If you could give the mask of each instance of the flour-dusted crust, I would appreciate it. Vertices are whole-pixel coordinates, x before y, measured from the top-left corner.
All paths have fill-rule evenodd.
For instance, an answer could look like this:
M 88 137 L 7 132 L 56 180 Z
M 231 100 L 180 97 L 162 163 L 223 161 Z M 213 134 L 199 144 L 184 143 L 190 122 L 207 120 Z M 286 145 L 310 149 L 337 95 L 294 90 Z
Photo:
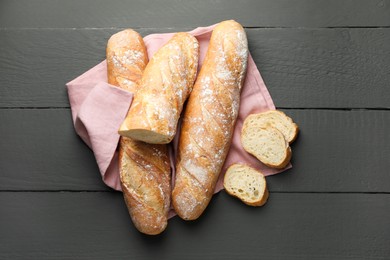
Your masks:
M 169 157 L 166 145 L 153 145 L 133 140 L 129 138 L 121 137 L 119 145 L 119 163 L 120 177 L 123 194 L 130 216 L 135 226 L 140 232 L 151 235 L 159 234 L 166 229 L 168 217 L 168 213 L 170 206 L 171 190 Z M 136 32 L 130 29 L 128 29 L 115 34 L 109 39 L 107 47 L 107 55 L 108 83 L 129 91 L 136 93 L 138 90 L 142 75 L 148 61 L 146 49 L 142 37 Z
M 119 129 L 119 134 L 131 138 L 149 143 L 161 144 L 168 143 L 172 140 L 176 133 L 177 124 L 184 104 L 192 89 L 195 79 L 197 71 L 199 51 L 199 44 L 195 37 L 185 32 L 181 32 L 176 34 L 162 47 L 154 54 L 146 67 L 142 77 L 139 90 L 135 96 L 128 116 Z
M 168 219 L 168 212 L 170 208 L 171 190 L 171 176 L 168 153 L 166 145 L 149 144 L 123 137 L 120 142 L 120 176 L 122 189 L 125 201 L 129 211 L 133 223 L 140 232 L 151 235 L 155 235 L 164 231 L 167 225 Z
M 135 93 L 138 89 L 139 85 L 144 70 L 148 62 L 148 58 L 146 48 L 142 37 L 138 33 L 131 29 L 126 29 L 111 36 L 107 43 L 106 54 L 108 83 L 129 91 Z
M 208 205 L 214 191 L 215 186 L 230 147 L 233 131 L 238 114 L 241 88 L 245 79 L 248 53 L 247 37 L 244 30 L 240 24 L 231 20 L 219 23 L 213 30 L 206 56 L 187 104 L 183 119 L 180 135 L 179 148 L 176 167 L 176 178 L 172 196 L 172 203 L 178 215 L 185 220 L 193 220 L 199 217 Z
M 252 206 L 261 206 L 265 204 L 269 196 L 266 180 L 263 174 L 259 171 L 247 165 L 238 163 L 230 166 L 227 170 L 224 177 L 224 187 L 226 192 L 231 195 L 238 198 L 246 204 Z

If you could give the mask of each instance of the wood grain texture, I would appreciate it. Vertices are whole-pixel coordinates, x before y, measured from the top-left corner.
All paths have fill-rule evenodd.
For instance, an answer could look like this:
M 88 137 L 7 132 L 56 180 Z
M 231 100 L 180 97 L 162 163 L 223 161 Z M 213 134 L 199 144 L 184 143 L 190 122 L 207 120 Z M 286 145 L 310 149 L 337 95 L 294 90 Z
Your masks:
M 293 110 L 284 110 L 297 124 L 300 130 L 297 140 L 291 145 L 293 170 L 268 178 L 271 190 L 284 191 L 284 190 L 297 192 L 301 191 L 320 192 L 366 192 L 371 191 L 386 192 L 390 191 L 390 185 L 383 186 L 382 182 L 388 182 L 390 163 L 387 158 L 390 153 L 390 136 L 388 132 L 390 125 L 390 111 L 363 110 L 341 111 L 317 110 Z
M 390 127 L 390 111 L 368 111 L 364 110 L 348 111 L 308 110 L 293 110 L 284 110 L 300 126 L 300 133 L 297 140 L 292 145 L 292 158 L 293 168 L 281 174 L 267 178 L 269 185 L 270 191 L 289 192 L 390 192 L 390 176 L 388 172 L 390 165 L 388 158 L 390 151 L 390 136 L 387 131 Z M 0 114 L 0 135 L 3 139 L 0 143 L 0 151 L 7 151 L 0 158 L 0 190 L 108 190 L 103 185 L 92 153 L 76 135 L 72 126 L 70 111 L 66 109 L 42 109 L 38 110 L 22 109 L 1 109 Z
M 322 108 L 390 108 L 390 89 L 387 84 L 390 80 L 390 44 L 390 29 L 312 29 L 308 30 L 294 29 L 264 29 L 252 34 L 250 30 L 248 38 L 250 49 L 252 54 L 276 105 L 281 107 Z
M 291 108 L 390 108 L 389 98 L 390 66 L 390 44 L 390 28 L 382 29 L 246 29 L 251 53 L 277 106 Z M 0 30 L 0 50 L 0 72 L 0 107 L 69 107 L 65 83 L 78 76 L 104 59 L 106 43 L 111 34 L 115 33 L 119 29 L 85 30 Z M 168 32 L 193 29 L 189 28 L 175 29 L 143 29 L 137 30 L 143 35 L 159 32 Z
M 229 19 L 236 19 L 245 26 L 255 27 L 259 26 L 266 27 L 318 27 L 351 26 L 390 26 L 390 1 L 386 0 L 321 0 L 317 1 L 305 0 L 285 0 L 263 1 L 251 0 L 247 1 L 223 0 L 192 1 L 172 0 L 161 1 L 157 0 L 129 1 L 113 0 L 109 4 L 101 0 L 72 0 L 68 1 L 52 0 L 2 0 L 0 6 L 0 24 L 2 28 L 40 28 L 44 27 L 57 28 L 75 28 L 128 27 L 162 27 L 191 26 L 195 24 L 202 26 Z
M 101 178 L 93 153 L 81 140 L 76 134 L 72 125 L 71 113 L 69 109 L 39 110 L 12 110 L 4 109 L 0 111 L 0 137 L 1 135 L 0 148 L 1 153 L 0 160 L 0 190 L 78 190 L 82 189 L 95 190 L 108 190 L 101 180 Z
M 1 0 L 0 6 L 0 259 L 325 259 L 389 259 L 390 223 L 390 181 L 388 156 L 390 152 L 390 87 L 390 0 L 275 0 L 271 1 L 199 0 L 192 1 L 178 0 L 111 1 L 95 0 Z M 103 184 L 93 154 L 75 133 L 72 124 L 65 84 L 104 59 L 106 43 L 111 34 L 130 26 L 144 35 L 156 32 L 174 32 L 212 24 L 227 19 L 235 19 L 246 27 L 250 49 L 277 107 L 281 108 L 299 124 L 301 133 L 293 145 L 293 168 L 284 173 L 266 178 L 271 192 L 268 203 L 262 208 L 251 208 L 222 191 L 213 198 L 204 215 L 197 222 L 187 223 L 176 217 L 169 221 L 168 229 L 161 236 L 149 237 L 139 234 L 132 224 L 121 193 L 110 190 Z
M 390 254 L 388 243 L 390 239 L 388 211 L 390 211 L 390 194 L 285 194 L 271 193 L 267 204 L 260 208 L 251 208 L 223 192 L 214 197 L 205 214 L 196 222 L 185 222 L 176 217 L 170 220 L 167 229 L 162 235 L 155 237 L 147 237 L 136 231 L 129 218 L 121 194 L 109 192 L 10 193 L 2 191 L 0 198 L 2 209 L 0 216 L 0 259 L 55 259 L 59 258 L 76 259 L 267 259 L 387 259 Z

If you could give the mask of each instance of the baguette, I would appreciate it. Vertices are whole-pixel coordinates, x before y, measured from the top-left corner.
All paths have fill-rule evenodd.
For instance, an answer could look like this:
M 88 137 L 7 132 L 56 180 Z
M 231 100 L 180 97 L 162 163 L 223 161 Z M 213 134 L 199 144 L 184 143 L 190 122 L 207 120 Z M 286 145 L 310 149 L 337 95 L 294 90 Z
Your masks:
M 224 182 L 223 184 L 226 192 L 230 195 L 239 198 L 241 201 L 250 206 L 260 206 L 264 205 L 267 201 L 269 194 L 267 187 L 266 179 L 262 173 L 251 167 L 243 164 L 233 164 L 228 168 L 224 177 Z
M 126 118 L 119 130 L 120 135 L 149 143 L 160 144 L 169 143 L 175 135 L 178 121 L 183 105 L 191 91 L 193 86 L 197 71 L 199 51 L 199 45 L 196 38 L 187 33 L 182 32 L 174 35 L 168 42 L 155 53 L 145 69 L 141 82 L 140 89 L 135 96 L 134 100 L 129 112 L 129 117 Z
M 166 228 L 167 224 L 171 190 L 170 181 L 170 171 L 168 151 L 166 145 L 152 145 L 130 139 L 122 136 L 119 143 L 119 166 L 121 183 L 124 199 L 133 223 L 140 232 L 151 235 L 159 234 Z M 135 94 L 138 90 L 142 75 L 148 61 L 146 49 L 142 37 L 136 32 L 130 29 L 128 29 L 113 35 L 109 40 L 107 46 L 107 61 L 108 83 L 129 91 Z
M 230 146 L 233 132 L 239 108 L 240 93 L 246 73 L 248 50 L 246 34 L 241 25 L 233 20 L 221 22 L 214 28 L 204 62 L 186 106 L 181 128 L 176 169 L 176 175 L 175 184 L 172 195 L 172 203 L 177 214 L 185 220 L 193 220 L 198 218 L 204 211 L 212 197 L 216 183 Z

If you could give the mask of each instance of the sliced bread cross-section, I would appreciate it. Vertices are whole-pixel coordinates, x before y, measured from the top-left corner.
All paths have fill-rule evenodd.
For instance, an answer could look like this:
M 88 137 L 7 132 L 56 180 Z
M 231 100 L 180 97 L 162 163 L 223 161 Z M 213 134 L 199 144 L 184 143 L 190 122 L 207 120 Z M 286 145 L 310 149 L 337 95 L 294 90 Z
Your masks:
M 262 127 L 269 125 L 276 128 L 283 134 L 285 138 L 288 143 L 292 143 L 296 138 L 298 134 L 299 129 L 296 123 L 289 117 L 283 112 L 278 110 L 271 110 L 265 112 L 254 114 L 249 115 L 245 120 L 244 127 L 253 127 L 257 128 Z
M 254 156 L 263 163 L 269 167 L 281 169 L 286 167 L 289 162 L 291 158 L 291 149 L 283 134 L 277 129 L 269 125 L 262 127 L 245 126 L 245 123 L 241 134 L 241 140 L 243 147 L 246 151 Z
M 261 206 L 265 204 L 267 200 L 269 195 L 267 187 L 266 180 L 263 174 L 255 169 L 247 165 L 237 163 L 230 166 L 227 171 L 224 177 L 224 187 L 227 193 L 242 200 L 246 204 L 252 206 Z

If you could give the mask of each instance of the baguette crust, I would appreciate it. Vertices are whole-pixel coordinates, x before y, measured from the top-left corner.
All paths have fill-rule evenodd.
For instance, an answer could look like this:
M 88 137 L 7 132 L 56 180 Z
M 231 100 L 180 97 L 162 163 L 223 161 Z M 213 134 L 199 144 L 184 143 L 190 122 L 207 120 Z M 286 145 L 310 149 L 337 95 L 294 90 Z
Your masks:
M 183 105 L 191 91 L 193 86 L 197 71 L 199 51 L 199 45 L 196 38 L 187 33 L 182 32 L 174 35 L 169 42 L 158 50 L 150 61 L 145 70 L 141 82 L 140 89 L 135 96 L 134 100 L 129 112 L 129 117 L 124 121 L 119 130 L 120 135 L 149 143 L 161 144 L 168 143 L 172 140 L 176 133 L 177 123 L 183 107 Z
M 157 145 L 149 144 L 127 138 L 121 138 L 120 145 L 121 149 L 119 154 L 120 162 L 120 171 L 121 183 L 125 201 L 134 224 L 140 232 L 151 235 L 155 235 L 160 233 L 165 230 L 168 220 L 168 213 L 170 206 L 170 194 L 171 190 L 170 179 L 170 169 L 168 153 L 166 145 Z
M 246 73 L 248 50 L 246 35 L 241 25 L 231 20 L 222 22 L 214 28 L 205 59 L 187 104 L 183 119 L 180 136 L 178 157 L 176 167 L 176 180 L 172 195 L 172 203 L 178 215 L 185 220 L 193 220 L 198 218 L 208 205 L 214 191 L 216 183 L 230 146 L 233 132 L 239 108 L 240 92 Z
M 121 185 L 125 202 L 132 220 L 135 226 L 140 232 L 151 235 L 159 234 L 166 228 L 167 224 L 171 190 L 170 179 L 170 170 L 168 153 L 166 145 L 152 145 L 130 139 L 121 136 L 119 144 L 119 165 Z M 148 61 L 146 49 L 142 37 L 135 31 L 128 29 L 113 35 L 108 41 L 107 50 L 108 83 L 129 91 L 135 93 L 137 92 L 142 75 Z
M 138 33 L 131 29 L 126 29 L 111 36 L 108 42 L 106 52 L 108 83 L 129 91 L 135 93 L 138 89 L 139 84 L 144 70 L 148 62 L 148 58 L 146 48 L 144 44 L 143 39 Z

